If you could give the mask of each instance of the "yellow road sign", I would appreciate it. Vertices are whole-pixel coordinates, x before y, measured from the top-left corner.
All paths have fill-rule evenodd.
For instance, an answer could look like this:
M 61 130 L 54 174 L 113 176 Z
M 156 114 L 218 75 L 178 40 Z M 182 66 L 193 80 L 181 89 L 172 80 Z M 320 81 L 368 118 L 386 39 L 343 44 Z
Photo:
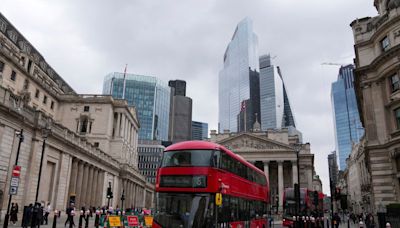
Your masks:
M 221 206 L 222 204 L 222 194 L 220 193 L 216 193 L 215 202 L 217 206 Z
M 118 216 L 109 216 L 109 223 L 111 227 L 120 227 L 121 225 L 120 217 Z
M 145 218 L 145 225 L 148 226 L 152 226 L 153 221 L 153 217 L 151 216 L 147 216 L 143 217 Z

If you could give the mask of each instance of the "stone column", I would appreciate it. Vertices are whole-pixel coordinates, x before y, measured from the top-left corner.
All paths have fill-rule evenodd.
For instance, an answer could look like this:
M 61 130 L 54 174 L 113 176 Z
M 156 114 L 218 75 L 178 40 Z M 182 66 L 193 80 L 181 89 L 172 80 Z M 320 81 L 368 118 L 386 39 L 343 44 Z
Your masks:
M 93 170 L 93 178 L 92 189 L 91 193 L 92 192 L 90 196 L 90 204 L 96 207 L 101 205 L 97 205 L 96 198 L 97 194 L 98 178 L 98 169 L 94 167 Z
M 121 116 L 119 112 L 115 112 L 117 113 L 117 122 L 115 128 L 114 136 L 119 137 L 120 135 L 120 120 Z
M 80 207 L 85 206 L 89 206 L 85 204 L 87 204 L 87 200 L 86 196 L 88 188 L 88 183 L 89 169 L 89 165 L 86 163 L 84 166 L 84 170 L 82 186 L 81 193 Z
M 69 188 L 69 193 L 68 197 L 72 194 L 76 194 L 76 186 L 78 170 L 78 161 L 75 157 L 72 162 L 71 171 L 70 183 Z
M 269 181 L 269 161 L 264 161 L 264 172 L 267 177 L 268 183 Z
M 88 185 L 86 195 L 86 206 L 94 206 L 91 203 L 91 197 L 93 194 L 93 186 L 94 168 L 95 167 L 91 166 L 89 168 Z
M 147 192 L 145 188 L 143 190 L 143 207 L 146 207 L 146 194 Z
M 78 165 L 78 174 L 76 186 L 76 203 L 75 207 L 80 207 L 81 195 L 83 179 L 84 169 L 83 171 L 84 164 L 81 160 Z
M 96 199 L 97 205 L 102 206 L 104 206 L 102 200 L 103 200 L 103 196 L 104 180 L 105 175 L 104 171 L 100 170 L 99 171 L 97 185 L 96 195 L 97 195 Z
M 138 186 L 135 182 L 133 189 L 133 206 L 136 207 L 137 207 L 137 201 L 136 203 L 137 193 L 137 188 Z
M 298 172 L 297 161 L 292 161 L 292 172 L 293 188 L 295 183 L 299 183 L 298 180 Z
M 279 211 L 282 211 L 283 201 L 284 182 L 283 171 L 283 161 L 277 161 L 278 163 L 278 183 L 279 205 Z

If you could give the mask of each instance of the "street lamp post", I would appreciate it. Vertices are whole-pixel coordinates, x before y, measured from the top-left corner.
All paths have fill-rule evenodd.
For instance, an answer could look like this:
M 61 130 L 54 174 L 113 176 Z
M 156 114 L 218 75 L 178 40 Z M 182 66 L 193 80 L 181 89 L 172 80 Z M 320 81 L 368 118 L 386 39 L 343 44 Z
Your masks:
M 46 143 L 46 139 L 47 141 L 48 136 L 51 132 L 51 127 L 50 129 L 49 123 L 46 123 L 45 129 L 44 127 L 42 130 L 43 143 L 42 146 L 41 157 L 39 169 L 38 180 L 36 191 L 35 202 L 38 202 L 38 198 L 40 185 L 42 169 L 44 156 L 45 149 Z
M 299 157 L 299 153 L 302 147 L 302 144 L 295 144 L 294 147 L 296 154 L 297 172 L 297 189 L 295 184 L 295 195 L 297 195 L 296 200 L 296 214 L 298 219 L 296 221 L 297 224 L 296 224 L 298 228 L 300 227 L 300 189 L 300 170 Z
M 19 141 L 18 145 L 16 158 L 15 162 L 15 166 L 19 165 L 18 164 L 18 161 L 20 152 L 21 144 L 24 141 L 23 130 L 22 128 L 21 130 L 18 134 L 17 132 L 17 137 L 19 137 Z M 8 226 L 9 216 L 11 203 L 12 199 L 12 195 L 10 193 L 8 202 L 7 211 L 5 217 L 5 222 L 4 220 L 3 228 L 7 228 Z

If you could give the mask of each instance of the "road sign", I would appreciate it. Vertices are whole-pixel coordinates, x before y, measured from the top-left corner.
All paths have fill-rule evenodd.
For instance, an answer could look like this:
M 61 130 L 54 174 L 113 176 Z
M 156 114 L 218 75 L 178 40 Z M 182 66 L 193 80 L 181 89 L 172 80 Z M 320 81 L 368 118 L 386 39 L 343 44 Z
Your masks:
M 111 227 L 120 227 L 121 225 L 121 221 L 119 216 L 109 216 L 109 223 Z
M 216 193 L 215 199 L 215 203 L 217 206 L 221 206 L 222 204 L 222 194 L 220 193 Z
M 128 224 L 128 226 L 137 226 L 139 225 L 139 221 L 137 216 L 127 216 Z
M 19 178 L 15 177 L 13 177 L 11 178 L 11 182 L 10 186 L 14 187 L 18 187 L 19 185 Z
M 147 226 L 151 226 L 153 222 L 153 217 L 151 216 L 145 216 L 145 225 Z
M 18 187 L 14 187 L 12 186 L 11 185 L 9 194 L 12 195 L 17 195 L 18 189 Z
M 12 173 L 12 177 L 20 177 L 21 170 L 21 166 L 19 166 L 15 165 L 13 168 Z

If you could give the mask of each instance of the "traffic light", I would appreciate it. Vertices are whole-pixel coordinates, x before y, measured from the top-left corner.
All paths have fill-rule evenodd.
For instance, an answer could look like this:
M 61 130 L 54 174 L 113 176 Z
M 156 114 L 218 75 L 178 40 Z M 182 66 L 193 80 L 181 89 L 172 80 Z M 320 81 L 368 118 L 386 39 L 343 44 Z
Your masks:
M 318 207 L 319 195 L 318 191 L 314 191 L 313 196 L 313 203 L 316 207 L 317 205 Z
M 108 199 L 112 199 L 113 197 L 113 193 L 111 189 L 111 182 L 109 182 L 109 187 L 107 189 L 107 197 Z

